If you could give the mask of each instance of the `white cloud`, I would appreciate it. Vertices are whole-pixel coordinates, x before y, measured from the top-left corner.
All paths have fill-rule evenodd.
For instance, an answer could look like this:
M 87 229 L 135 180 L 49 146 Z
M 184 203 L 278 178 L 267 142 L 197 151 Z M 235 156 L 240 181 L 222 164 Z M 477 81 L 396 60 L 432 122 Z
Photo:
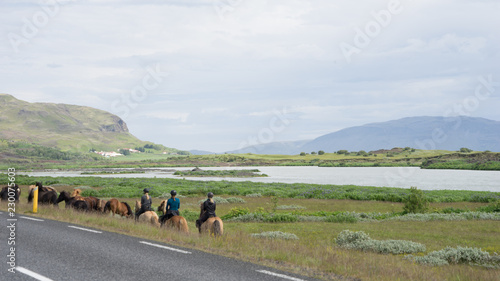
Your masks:
M 173 112 L 167 111 L 157 112 L 153 112 L 149 111 L 149 112 L 137 114 L 135 117 L 139 117 L 144 116 L 144 117 L 160 119 L 165 120 L 171 120 L 175 121 L 186 122 L 190 114 L 191 113 L 181 112 Z
M 173 1 L 152 0 L 60 1 L 60 10 L 45 24 L 36 26 L 27 37 L 23 35 L 33 23 L 33 15 L 43 10 L 43 4 L 33 1 L 1 1 L 0 6 L 4 12 L 0 22 L 0 33 L 4 36 L 0 43 L 0 90 L 24 100 L 78 104 L 96 107 L 121 115 L 125 112 L 113 111 L 113 103 L 130 97 L 134 87 L 141 84 L 149 66 L 160 65 L 162 71 L 170 74 L 156 88 L 148 90 L 146 97 L 133 103 L 126 119 L 132 132 L 142 139 L 159 141 L 167 146 L 221 151 L 235 149 L 244 140 L 266 126 L 276 110 L 287 109 L 292 124 L 274 137 L 278 140 L 307 138 L 344 127 L 417 115 L 440 115 L 448 108 L 473 93 L 478 77 L 491 74 L 496 81 L 500 80 L 498 47 L 500 36 L 494 27 L 500 25 L 500 18 L 496 14 L 500 5 L 498 1 L 447 0 L 439 1 L 400 1 L 403 8 L 376 37 L 347 63 L 339 48 L 340 42 L 352 42 L 357 27 L 361 28 L 374 19 L 373 14 L 387 8 L 388 0 L 350 2 L 325 0 L 305 1 L 294 0 L 216 1 L 207 0 Z M 473 113 L 500 121 L 498 98 L 492 97 Z M 18 34 L 23 40 L 16 53 L 8 34 Z M 234 3 L 221 17 L 216 8 L 219 3 Z

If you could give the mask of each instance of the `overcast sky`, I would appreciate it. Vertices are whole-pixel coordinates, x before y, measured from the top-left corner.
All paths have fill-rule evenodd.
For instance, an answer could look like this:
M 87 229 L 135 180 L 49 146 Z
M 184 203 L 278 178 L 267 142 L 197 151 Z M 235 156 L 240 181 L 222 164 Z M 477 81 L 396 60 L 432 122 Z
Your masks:
M 219 152 L 237 149 L 250 144 L 310 139 L 348 127 L 412 116 L 444 116 L 465 115 L 500 120 L 500 16 L 500 0 L 380 1 L 368 0 L 346 1 L 322 0 L 175 0 L 59 0 L 1 0 L 0 35 L 0 91 L 30 102 L 65 103 L 95 107 L 120 116 L 128 125 L 130 132 L 141 139 L 180 149 L 197 149 Z

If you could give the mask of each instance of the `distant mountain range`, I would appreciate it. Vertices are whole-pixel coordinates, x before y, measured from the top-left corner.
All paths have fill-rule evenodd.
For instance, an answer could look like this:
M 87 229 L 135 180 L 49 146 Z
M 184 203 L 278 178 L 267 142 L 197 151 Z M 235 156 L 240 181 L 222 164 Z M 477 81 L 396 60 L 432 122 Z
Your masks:
M 363 150 L 368 152 L 380 149 L 390 149 L 396 147 L 408 147 L 429 150 L 447 150 L 456 151 L 463 147 L 478 151 L 487 151 L 500 152 L 500 122 L 488 119 L 462 116 L 452 117 L 437 117 L 423 116 L 421 117 L 409 117 L 385 122 L 373 123 L 347 128 L 321 136 L 313 140 L 290 142 L 276 142 L 248 147 L 238 150 L 227 152 L 233 153 L 276 154 L 297 154 L 301 152 L 309 153 L 314 151 L 335 152 L 339 150 L 358 151 Z

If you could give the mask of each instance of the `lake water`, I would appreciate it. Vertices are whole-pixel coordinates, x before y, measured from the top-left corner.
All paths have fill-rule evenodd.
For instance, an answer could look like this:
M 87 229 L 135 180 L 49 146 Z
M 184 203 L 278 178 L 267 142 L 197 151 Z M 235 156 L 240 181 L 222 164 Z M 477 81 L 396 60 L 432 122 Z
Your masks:
M 206 181 L 213 180 L 240 181 L 292 183 L 329 184 L 338 185 L 351 185 L 407 188 L 414 186 L 423 190 L 463 190 L 500 192 L 500 171 L 441 170 L 421 169 L 417 167 L 325 167 L 304 166 L 296 167 L 278 166 L 265 166 L 261 167 L 202 167 L 206 170 L 257 169 L 269 177 L 244 178 L 186 177 L 187 180 L 202 180 Z M 186 167 L 182 168 L 160 168 L 144 169 L 146 173 L 102 175 L 81 175 L 81 171 L 52 171 L 17 173 L 33 176 L 72 177 L 78 176 L 138 178 L 182 178 L 173 175 L 175 170 L 189 170 L 195 167 Z

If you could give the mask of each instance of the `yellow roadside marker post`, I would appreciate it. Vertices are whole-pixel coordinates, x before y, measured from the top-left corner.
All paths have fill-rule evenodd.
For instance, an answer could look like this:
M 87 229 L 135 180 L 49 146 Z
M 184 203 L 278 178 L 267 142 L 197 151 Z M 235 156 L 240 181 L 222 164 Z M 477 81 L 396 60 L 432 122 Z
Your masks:
M 37 213 L 38 201 L 38 186 L 36 186 L 34 190 L 33 205 L 33 213 Z

